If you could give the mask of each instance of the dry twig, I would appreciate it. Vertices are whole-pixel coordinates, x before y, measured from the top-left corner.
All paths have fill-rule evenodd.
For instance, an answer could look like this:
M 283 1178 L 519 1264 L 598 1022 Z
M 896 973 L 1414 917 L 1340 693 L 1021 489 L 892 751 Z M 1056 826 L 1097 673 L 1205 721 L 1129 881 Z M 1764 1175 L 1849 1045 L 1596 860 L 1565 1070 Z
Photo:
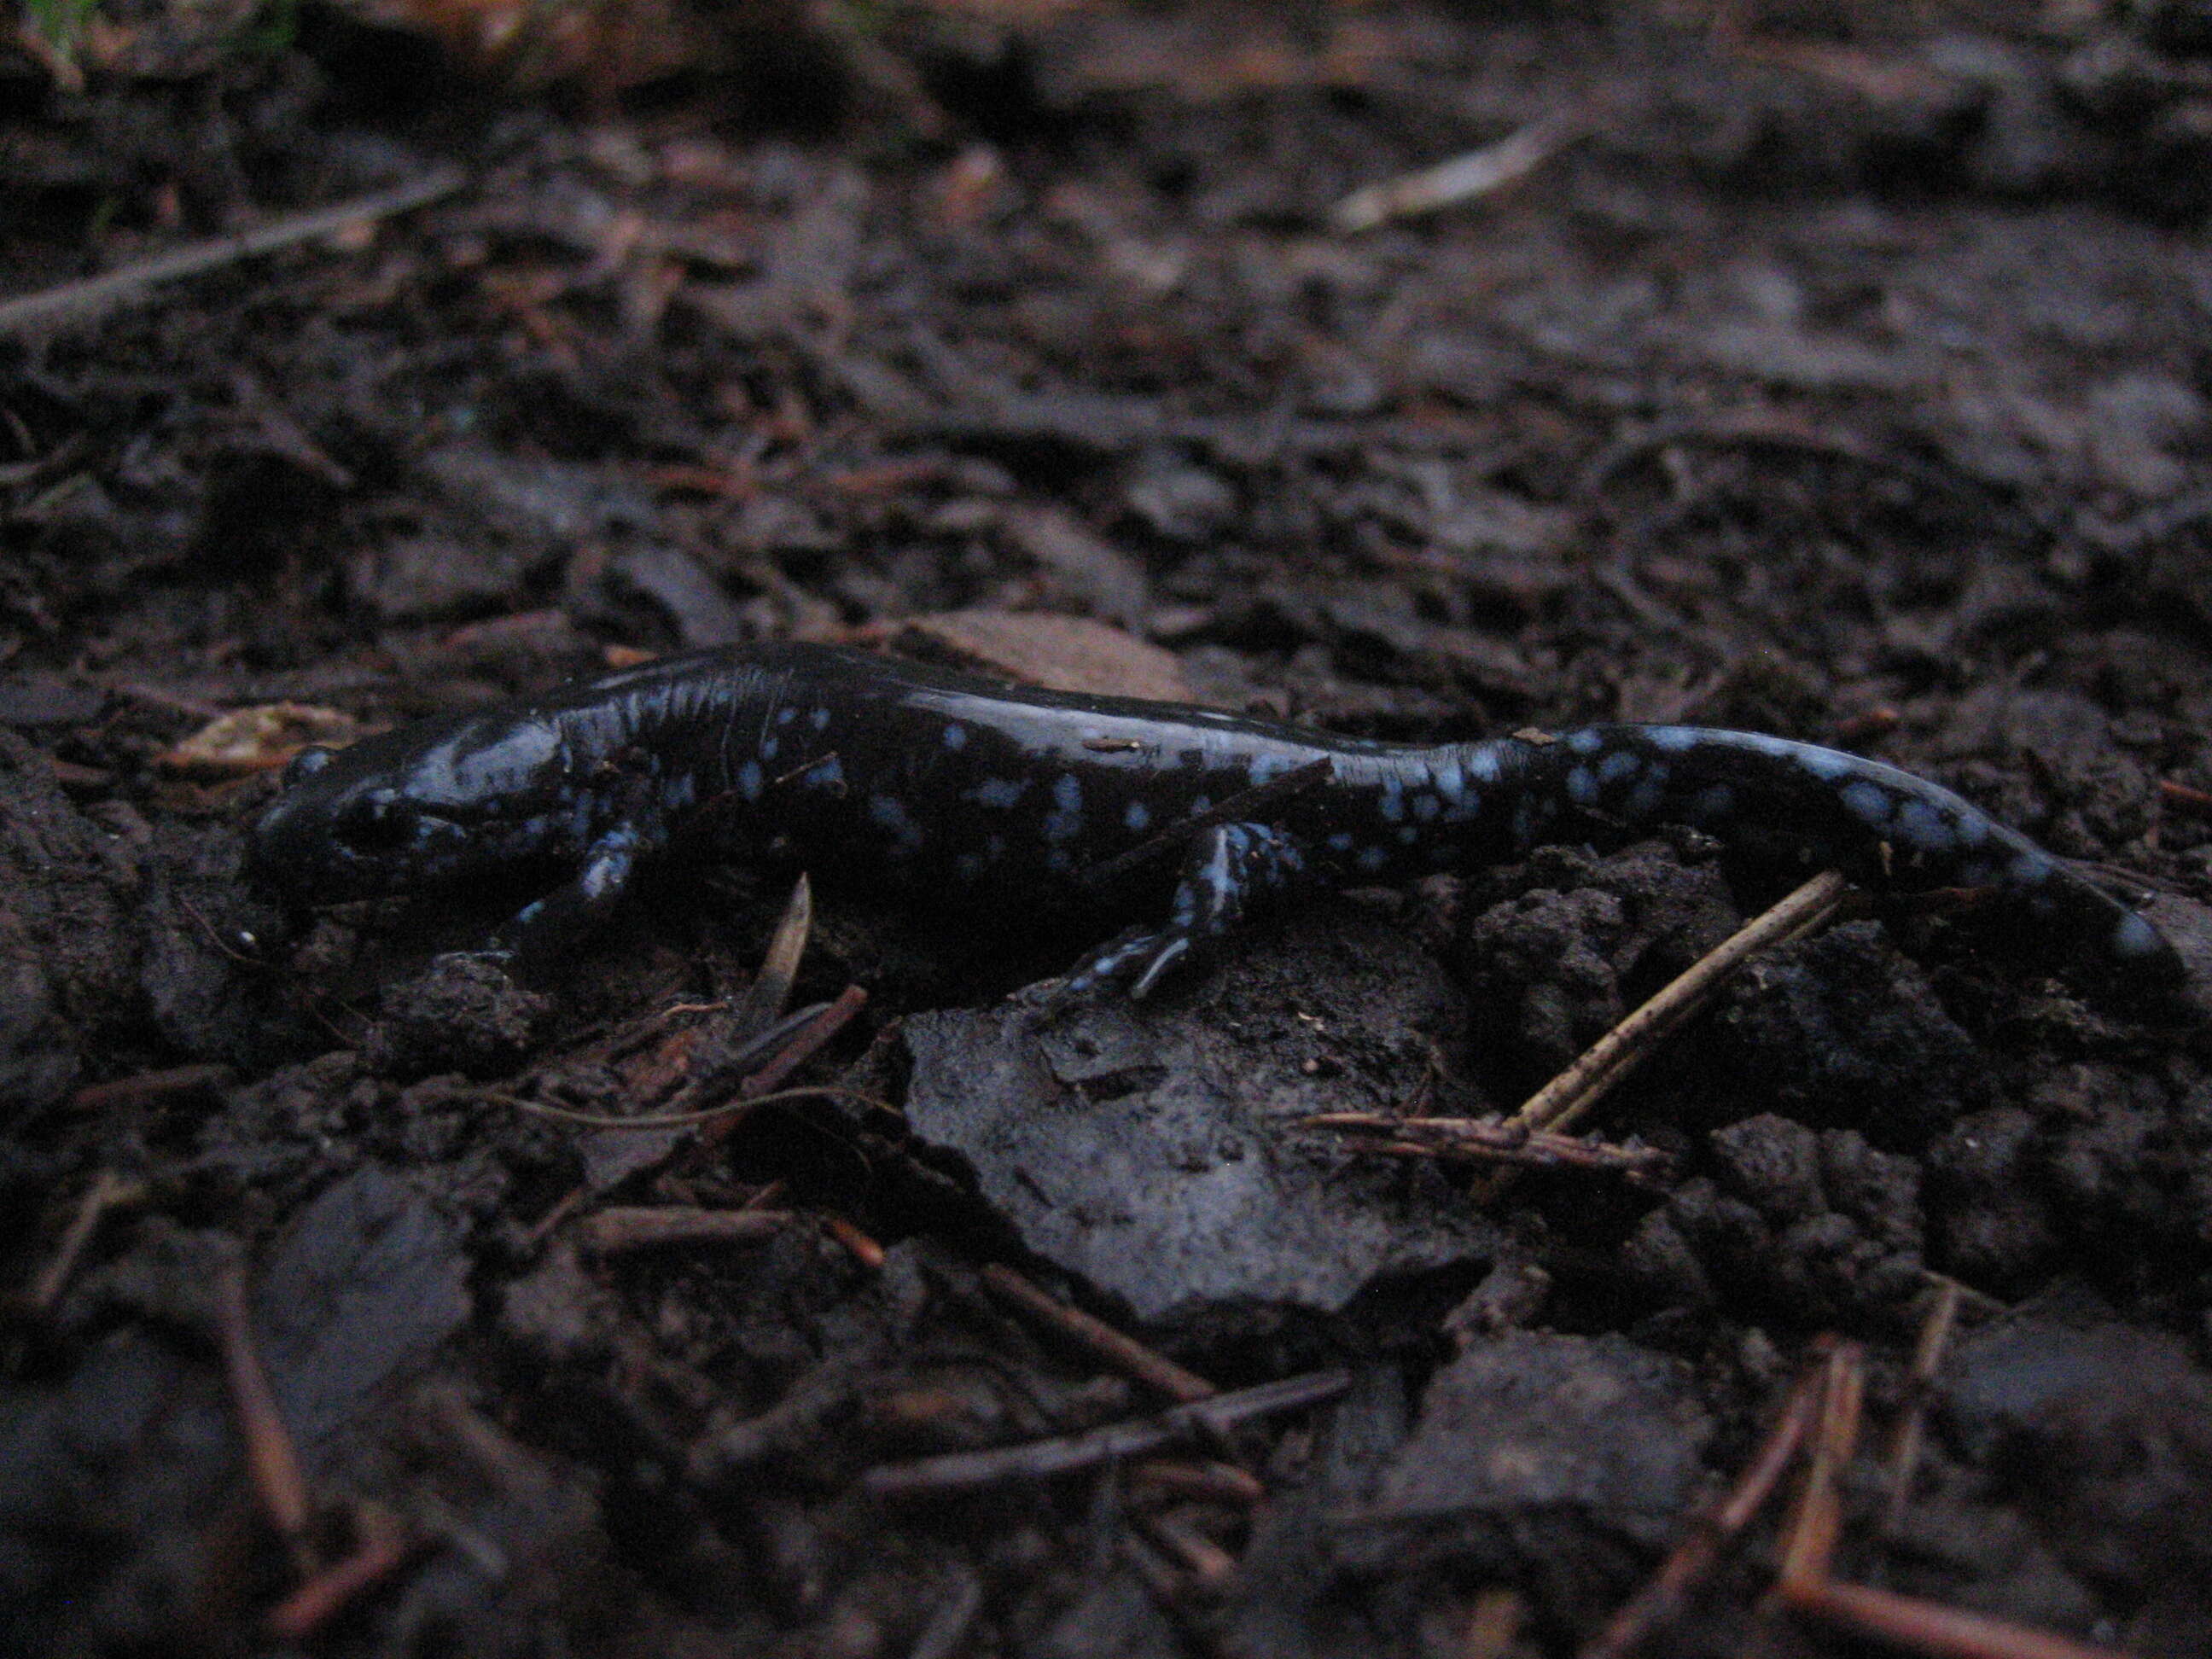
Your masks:
M 770 1060 L 743 1081 L 738 1091 L 744 1098 L 756 1100 L 766 1097 L 799 1066 L 821 1049 L 860 1012 L 869 1000 L 866 989 L 857 985 L 848 985 L 840 995 L 793 1035 L 787 1045 Z
M 70 1097 L 72 1109 L 87 1112 L 131 1108 L 218 1085 L 231 1079 L 231 1068 L 217 1063 L 192 1063 L 165 1069 L 138 1073 L 82 1087 Z
M 887 1256 L 883 1245 L 855 1224 L 841 1216 L 825 1215 L 820 1218 L 823 1228 L 865 1267 L 873 1271 L 882 1267 Z
M 95 321 L 113 309 L 144 300 L 158 286 L 329 235 L 361 222 L 387 217 L 428 204 L 460 189 L 468 180 L 459 169 L 439 166 L 409 183 L 356 198 L 331 207 L 289 216 L 243 234 L 196 243 L 100 276 L 58 286 L 0 304 L 0 337 L 47 332 Z
M 1424 215 L 1486 195 L 1524 177 L 1581 134 L 1583 124 L 1575 118 L 1555 116 L 1529 123 L 1502 139 L 1426 168 L 1356 191 L 1342 199 L 1330 213 L 1331 228 L 1340 234 L 1359 234 L 1392 220 Z
M 2169 779 L 2160 781 L 2159 791 L 2163 804 L 2173 810 L 2197 818 L 2212 820 L 2212 793 Z
M 1016 1481 L 1036 1481 L 1188 1442 L 1216 1439 L 1243 1422 L 1312 1407 L 1341 1395 L 1350 1385 L 1348 1372 L 1331 1369 L 1176 1407 L 1148 1418 L 1109 1425 L 1088 1432 L 983 1451 L 958 1453 L 878 1466 L 862 1476 L 860 1485 L 872 1495 L 888 1498 L 986 1487 Z
M 1841 1532 L 1842 1510 L 1838 1485 L 1856 1449 L 1864 1387 L 1864 1354 L 1857 1344 L 1839 1341 L 1832 1347 L 1822 1368 L 1819 1415 L 1811 1443 L 1810 1464 L 1786 1536 L 1778 1586 L 1784 1595 L 1795 1586 L 1825 1579 Z
M 1490 1119 L 1406 1117 L 1379 1113 L 1353 1112 L 1318 1115 L 1304 1120 L 1304 1127 L 1358 1133 L 1371 1131 L 1383 1139 L 1357 1138 L 1346 1144 L 1352 1150 L 1395 1156 L 1510 1164 L 1520 1167 L 1613 1171 L 1641 1182 L 1662 1179 L 1672 1170 L 1674 1159 L 1662 1149 L 1618 1146 Z
M 1059 1301 L 1009 1267 L 995 1263 L 985 1266 L 981 1274 L 988 1289 L 1030 1320 L 1071 1340 L 1125 1375 L 1179 1402 L 1190 1403 L 1215 1396 L 1218 1391 L 1211 1383 L 1091 1315 Z
M 2112 1654 L 2056 1634 L 1880 1589 L 1832 1580 L 1828 1570 L 1841 1529 L 1840 1478 L 1856 1452 L 1863 1400 L 1864 1360 L 1857 1345 L 1836 1341 L 1819 1364 L 1802 1375 L 1759 1455 L 1724 1498 L 1698 1517 L 1661 1571 L 1583 1650 L 1580 1659 L 1624 1659 L 1680 1610 L 1691 1589 L 1708 1574 L 1722 1547 L 1761 1509 L 1810 1433 L 1810 1462 L 1788 1528 L 1772 1604 L 1939 1659 L 2115 1659 Z M 1956 1299 L 1940 1304 L 1922 1333 L 1915 1372 L 1931 1374 Z
M 2118 1659 L 2114 1652 L 2008 1621 L 1869 1586 L 1820 1579 L 1785 1589 L 1784 1598 L 1792 1610 L 1941 1659 Z
M 577 1231 L 580 1245 L 589 1253 L 604 1255 L 636 1249 L 683 1244 L 753 1242 L 769 1238 L 785 1230 L 794 1219 L 790 1212 L 763 1210 L 714 1210 L 682 1206 L 653 1207 L 617 1206 L 599 1211 L 578 1223 Z
M 1827 921 L 1841 906 L 1847 885 L 1842 875 L 1830 871 L 1816 876 L 1742 927 L 1630 1014 L 1521 1107 L 1508 1122 L 1536 1130 L 1561 1130 L 1584 1115 L 1654 1053 L 1661 1042 L 1689 1017 L 1702 1009 L 1721 986 L 1758 953 L 1810 933 Z M 1494 1199 L 1510 1180 L 1510 1170 L 1493 1176 L 1475 1194 L 1480 1200 Z
M 40 1314 L 53 1307 L 103 1218 L 111 1209 L 138 1201 L 144 1194 L 144 1186 L 102 1169 L 88 1188 L 45 1270 L 37 1277 L 29 1293 L 29 1307 Z
M 1202 1589 L 1215 1589 L 1226 1583 L 1234 1576 L 1237 1564 L 1234 1557 L 1183 1516 L 1170 1511 L 1141 1516 L 1137 1522 L 1153 1544 L 1175 1559 Z
M 752 1098 L 731 1101 L 702 1109 L 627 1116 L 587 1112 L 534 1101 L 501 1091 L 477 1088 L 461 1088 L 441 1098 L 455 1102 L 478 1101 L 584 1127 L 646 1132 L 713 1122 L 736 1115 L 748 1113 L 761 1106 L 815 1098 L 842 1099 L 896 1116 L 896 1109 L 878 1099 L 854 1091 L 827 1085 L 800 1085 Z
M 1135 1494 L 1249 1508 L 1265 1498 L 1266 1488 L 1257 1477 L 1236 1464 L 1217 1461 L 1197 1462 L 1173 1460 L 1154 1460 L 1135 1466 L 1128 1472 L 1127 1485 Z
M 1963 1285 L 1948 1278 L 1941 1280 L 1934 1304 L 1918 1336 L 1909 1383 L 1910 1391 L 1893 1438 L 1888 1474 L 1888 1492 L 1883 1523 L 1885 1530 L 1895 1530 L 1909 1502 L 1918 1457 L 1927 1407 L 1936 1376 L 1963 1301 Z
M 253 1341 L 243 1260 L 234 1258 L 223 1270 L 216 1289 L 216 1312 L 219 1345 L 254 1488 L 264 1511 L 284 1542 L 296 1571 L 303 1577 L 313 1577 L 318 1566 L 309 1533 L 311 1504 L 293 1439 L 283 1420 Z
M 1692 1517 L 1682 1538 L 1653 1578 L 1617 1612 L 1601 1633 L 1582 1650 L 1580 1659 L 1624 1659 L 1650 1635 L 1677 1618 L 1692 1594 L 1711 1573 L 1724 1551 L 1765 1505 L 1800 1448 L 1817 1412 L 1826 1370 L 1814 1367 L 1800 1376 L 1753 1459 L 1730 1488 Z
M 394 1520 L 386 1516 L 365 1526 L 363 1541 L 352 1553 L 299 1586 L 264 1617 L 262 1632 L 273 1641 L 289 1644 L 307 1640 L 361 1595 L 382 1581 L 412 1555 L 419 1544 Z

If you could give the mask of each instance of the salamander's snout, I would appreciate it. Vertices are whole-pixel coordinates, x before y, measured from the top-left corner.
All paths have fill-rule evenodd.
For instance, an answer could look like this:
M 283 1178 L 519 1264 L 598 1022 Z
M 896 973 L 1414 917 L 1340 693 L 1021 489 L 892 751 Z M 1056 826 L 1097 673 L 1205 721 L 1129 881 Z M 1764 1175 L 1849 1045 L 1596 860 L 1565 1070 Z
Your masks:
M 264 893 L 309 901 L 322 897 L 334 878 L 337 852 L 331 803 L 317 798 L 321 793 L 304 785 L 330 758 L 327 750 L 301 770 L 304 756 L 285 771 L 283 793 L 264 811 L 247 832 L 245 867 L 248 880 Z
M 248 879 L 264 891 L 313 903 L 381 896 L 403 890 L 422 878 L 429 853 L 459 828 L 425 811 L 378 771 L 348 764 L 347 758 L 327 750 L 307 750 L 286 769 L 284 791 L 258 818 L 248 835 L 246 863 Z

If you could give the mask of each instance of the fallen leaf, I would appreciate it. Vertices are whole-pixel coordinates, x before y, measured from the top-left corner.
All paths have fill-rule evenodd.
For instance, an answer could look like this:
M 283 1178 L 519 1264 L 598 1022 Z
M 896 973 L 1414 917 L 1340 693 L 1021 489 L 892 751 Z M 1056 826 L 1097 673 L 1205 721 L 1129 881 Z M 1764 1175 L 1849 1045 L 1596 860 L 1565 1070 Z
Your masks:
M 283 766 L 310 744 L 343 746 L 361 735 L 359 725 L 349 714 L 318 706 L 282 702 L 231 711 L 215 719 L 161 755 L 157 763 L 165 770 L 204 781 L 244 777 Z

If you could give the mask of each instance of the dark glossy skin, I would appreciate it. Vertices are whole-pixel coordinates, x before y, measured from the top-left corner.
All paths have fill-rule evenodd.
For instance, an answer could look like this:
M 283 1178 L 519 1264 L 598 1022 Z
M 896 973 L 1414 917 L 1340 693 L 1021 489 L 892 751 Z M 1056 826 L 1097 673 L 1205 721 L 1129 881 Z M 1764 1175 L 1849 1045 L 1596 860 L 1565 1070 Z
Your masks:
M 299 762 L 252 834 L 252 868 L 266 886 L 310 903 L 451 888 L 534 865 L 548 872 L 549 893 L 515 918 L 501 946 L 535 953 L 562 949 L 618 898 L 639 866 L 672 848 L 733 860 L 779 858 L 806 868 L 826 888 L 861 885 L 996 916 L 1046 912 L 1168 915 L 1092 953 L 1071 983 L 1116 980 L 1140 995 L 1189 951 L 1224 933 L 1251 907 L 1309 886 L 1377 884 L 1512 858 L 1542 842 L 1581 839 L 1595 828 L 1687 823 L 1729 843 L 1844 872 L 1881 889 L 1989 888 L 2054 934 L 2054 955 L 2140 985 L 2178 981 L 2179 957 L 2143 919 L 1955 794 L 1887 765 L 1778 738 L 1689 727 L 1599 726 L 1562 735 L 1424 748 L 1343 738 L 1187 707 L 1033 690 L 833 647 L 781 643 L 691 653 L 573 684 L 530 702 L 418 725 Z

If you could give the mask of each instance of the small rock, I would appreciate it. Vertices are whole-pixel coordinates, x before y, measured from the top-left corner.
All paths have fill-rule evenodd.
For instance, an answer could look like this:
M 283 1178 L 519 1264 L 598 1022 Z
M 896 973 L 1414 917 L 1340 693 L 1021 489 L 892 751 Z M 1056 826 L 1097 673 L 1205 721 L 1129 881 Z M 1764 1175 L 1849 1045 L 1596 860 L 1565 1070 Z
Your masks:
M 950 1011 L 911 1016 L 903 1033 L 914 1065 L 906 1113 L 917 1133 L 966 1158 L 986 1198 L 1013 1223 L 1029 1248 L 1121 1299 L 1147 1321 L 1190 1304 L 1266 1300 L 1334 1313 L 1378 1278 L 1479 1261 L 1492 1254 L 1496 1236 L 1431 1171 L 1349 1160 L 1297 1124 L 1310 1113 L 1377 1108 L 1409 1097 L 1425 1072 L 1429 1046 L 1416 1033 L 1454 1018 L 1455 1001 L 1437 964 L 1387 923 L 1342 902 L 1305 913 L 1273 938 L 1255 937 L 1217 971 L 1140 1007 L 1117 998 L 1080 1005 L 1041 1029 L 1021 1010 Z
M 1689 1366 L 1619 1337 L 1516 1331 L 1472 1344 L 1429 1383 L 1413 1434 L 1387 1468 L 1370 1502 L 1338 1518 L 1338 1559 L 1350 1571 L 1400 1575 L 1414 1564 L 1438 1564 L 1455 1572 L 1512 1577 L 1528 1573 L 1560 1588 L 1545 1565 L 1565 1559 L 1602 1562 L 1625 1540 L 1650 1549 L 1674 1533 L 1702 1474 L 1701 1456 L 1712 1432 Z M 1581 1594 L 1610 1606 L 1618 1592 L 1595 1584 Z

